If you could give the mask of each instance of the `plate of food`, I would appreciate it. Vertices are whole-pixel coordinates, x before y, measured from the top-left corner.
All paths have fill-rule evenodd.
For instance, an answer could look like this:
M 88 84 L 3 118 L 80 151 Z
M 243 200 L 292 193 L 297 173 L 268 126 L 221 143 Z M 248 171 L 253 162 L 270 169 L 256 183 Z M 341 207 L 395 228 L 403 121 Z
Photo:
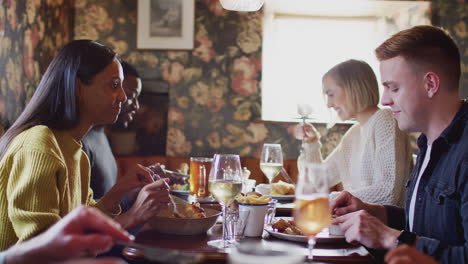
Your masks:
M 256 191 L 264 195 L 270 196 L 274 199 L 279 200 L 277 201 L 284 202 L 293 201 L 295 196 L 294 195 L 295 188 L 294 184 L 287 183 L 282 181 L 278 181 L 280 182 L 272 183 L 271 186 L 268 184 L 260 184 L 256 186 Z
M 285 202 L 292 201 L 290 202 L 294 201 L 295 196 L 293 195 L 267 195 L 272 197 L 272 199 L 275 199 L 279 201 L 280 202 Z
M 297 242 L 302 242 L 307 243 L 307 237 L 303 235 L 300 229 L 295 225 L 294 221 L 283 218 L 277 218 L 274 222 L 265 226 L 265 230 L 272 236 L 280 239 Z M 317 243 L 330 243 L 345 242 L 345 237 L 341 235 L 331 235 L 328 228 L 323 229 L 317 236 Z
M 183 199 L 187 199 L 189 195 L 189 188 L 188 184 L 180 185 L 182 184 L 174 184 L 170 185 L 170 193 Z

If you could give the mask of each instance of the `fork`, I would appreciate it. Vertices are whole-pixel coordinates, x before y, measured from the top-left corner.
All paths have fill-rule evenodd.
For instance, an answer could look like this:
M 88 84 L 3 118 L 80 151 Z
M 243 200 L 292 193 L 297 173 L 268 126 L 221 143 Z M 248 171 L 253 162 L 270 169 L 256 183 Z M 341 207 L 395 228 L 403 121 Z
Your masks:
M 176 218 L 182 218 L 182 216 L 178 210 L 177 205 L 174 200 L 172 196 L 173 195 L 169 195 L 171 203 L 172 203 L 173 209 L 173 213 Z
M 176 204 L 172 196 L 173 195 L 169 195 L 170 201 L 173 207 L 173 213 L 176 218 L 182 218 L 182 214 L 179 212 Z M 149 169 L 152 174 L 152 178 L 155 180 L 161 180 L 161 177 L 157 174 L 152 171 L 154 170 Z

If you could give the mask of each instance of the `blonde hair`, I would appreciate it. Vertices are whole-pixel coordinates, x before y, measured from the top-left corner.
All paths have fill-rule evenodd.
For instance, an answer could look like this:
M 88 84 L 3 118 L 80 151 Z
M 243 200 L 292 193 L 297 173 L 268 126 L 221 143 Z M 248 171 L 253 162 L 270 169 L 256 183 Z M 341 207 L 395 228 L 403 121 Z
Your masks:
M 336 82 L 338 86 L 342 88 L 345 94 L 347 104 L 356 112 L 360 112 L 368 108 L 368 107 L 377 106 L 379 99 L 379 92 L 377 79 L 371 67 L 365 61 L 351 59 L 338 64 L 332 68 L 323 76 L 323 80 L 327 77 L 331 78 Z
M 417 26 L 397 33 L 382 43 L 375 51 L 377 57 L 379 61 L 390 59 L 394 57 L 401 56 L 410 63 L 411 63 L 416 70 L 422 67 L 430 68 L 426 70 L 434 71 L 435 70 L 445 75 L 450 83 L 450 87 L 454 87 L 458 91 L 459 82 L 461 74 L 460 55 L 457 45 L 451 36 L 442 29 L 437 27 L 436 26 Z

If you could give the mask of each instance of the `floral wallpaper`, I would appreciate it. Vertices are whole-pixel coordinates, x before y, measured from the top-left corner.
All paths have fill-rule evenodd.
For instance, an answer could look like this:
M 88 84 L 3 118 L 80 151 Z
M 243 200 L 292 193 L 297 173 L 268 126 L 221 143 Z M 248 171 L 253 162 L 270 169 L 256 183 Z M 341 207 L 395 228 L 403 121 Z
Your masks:
M 281 143 L 286 154 L 285 159 L 297 159 L 300 143 L 291 136 L 291 124 L 261 122 L 261 98 L 262 12 L 245 13 L 227 11 L 221 8 L 218 0 L 196 0 L 195 21 L 195 48 L 189 51 L 159 50 L 137 50 L 136 45 L 136 20 L 137 0 L 85 0 L 75 1 L 53 0 L 0 0 L 0 121 L 7 127 L 20 113 L 31 96 L 47 64 L 58 49 L 71 39 L 87 38 L 97 40 L 112 47 L 126 60 L 137 67 L 145 80 L 162 82 L 168 85 L 169 101 L 168 107 L 156 100 L 144 100 L 135 122 L 128 131 L 138 134 L 135 148 L 130 155 L 150 155 L 162 152 L 157 148 L 164 148 L 164 144 L 159 145 L 153 142 L 165 142 L 165 153 L 170 156 L 210 155 L 216 152 L 238 153 L 245 157 L 258 157 L 264 142 Z M 449 30 L 459 44 L 463 63 L 462 94 L 466 97 L 468 93 L 468 62 L 467 25 L 468 7 L 465 0 L 432 0 L 432 22 Z M 327 132 L 322 125 L 316 125 L 322 134 L 323 152 L 326 156 L 339 141 L 349 125 L 338 125 Z M 145 84 L 145 94 L 149 86 Z
M 294 139 L 291 134 L 291 124 L 261 122 L 261 100 L 262 12 L 243 13 L 224 10 L 220 5 L 218 0 L 197 0 L 195 14 L 195 49 L 188 51 L 136 50 L 136 36 L 136 1 L 126 1 L 110 0 L 105 1 L 85 0 L 76 2 L 75 38 L 87 38 L 96 39 L 112 47 L 126 60 L 133 64 L 143 73 L 144 78 L 163 80 L 169 84 L 169 102 L 166 152 L 168 156 L 209 155 L 218 152 L 238 153 L 245 157 L 259 157 L 263 143 L 281 143 L 286 155 L 285 159 L 296 159 L 299 153 L 299 141 Z M 468 91 L 468 61 L 466 17 L 468 13 L 465 1 L 461 0 L 453 1 L 433 0 L 432 23 L 446 27 L 454 36 L 460 45 L 463 56 L 463 90 Z M 329 131 L 320 125 L 316 125 L 322 134 L 323 152 L 326 156 L 335 147 L 349 126 L 339 124 Z M 143 118 L 138 118 L 134 128 L 156 137 L 157 131 L 150 122 L 156 122 Z M 138 116 L 144 115 L 149 106 L 143 106 Z
M 290 124 L 261 123 L 261 66 L 262 12 L 248 13 L 230 12 L 223 9 L 217 0 L 196 0 L 195 41 L 195 49 L 186 51 L 137 50 L 135 41 L 136 37 L 136 1 L 123 1 L 124 8 L 118 6 L 116 1 L 106 1 L 88 0 L 76 2 L 75 39 L 86 38 L 96 39 L 112 47 L 126 60 L 137 67 L 144 77 L 161 80 L 169 84 L 169 101 L 166 149 L 167 156 L 211 155 L 218 152 L 231 153 L 238 153 L 244 157 L 259 157 L 264 142 L 282 144 L 287 159 L 297 159 L 300 142 L 292 138 Z M 140 138 L 158 137 L 159 130 L 162 126 L 149 118 L 148 111 L 155 111 L 154 105 L 143 104 L 131 129 L 138 131 Z M 331 146 L 335 146 L 349 126 L 336 126 L 324 140 L 324 150 L 328 153 Z M 130 155 L 149 154 L 147 142 L 138 142 L 139 146 Z
M 432 3 L 433 13 L 432 22 L 433 24 L 444 28 L 449 31 L 451 35 L 457 42 L 461 56 L 462 77 L 461 78 L 461 96 L 464 98 L 468 98 L 468 4 L 467 0 L 454 0 L 450 1 L 438 0 L 433 0 Z
M 73 26 L 73 1 L 55 0 L 0 0 L 0 136 L 3 132 L 3 129 L 9 126 L 19 115 L 35 90 L 43 72 L 59 48 L 72 39 Z

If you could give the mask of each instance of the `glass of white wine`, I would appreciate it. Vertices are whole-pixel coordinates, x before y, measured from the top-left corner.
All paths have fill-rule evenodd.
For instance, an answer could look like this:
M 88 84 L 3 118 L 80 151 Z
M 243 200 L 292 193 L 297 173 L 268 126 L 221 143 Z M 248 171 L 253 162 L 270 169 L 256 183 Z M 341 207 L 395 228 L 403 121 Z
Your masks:
M 263 147 L 260 160 L 260 168 L 265 175 L 269 181 L 270 187 L 273 180 L 280 172 L 283 166 L 283 156 L 281 146 L 280 144 L 264 144 Z
M 215 199 L 219 202 L 222 207 L 223 213 L 223 232 L 222 239 L 209 241 L 208 245 L 221 249 L 223 249 L 231 246 L 231 242 L 226 238 L 227 232 L 227 207 L 234 202 L 235 197 L 241 192 L 242 186 L 242 170 L 239 155 L 229 154 L 215 154 L 213 160 L 209 178 L 209 190 Z
M 316 235 L 323 229 L 329 226 L 331 222 L 331 215 L 329 205 L 328 195 L 329 189 L 327 177 L 323 165 L 318 163 L 306 163 L 299 171 L 298 181 L 295 192 L 295 201 L 293 213 L 294 220 L 296 224 L 307 237 L 309 252 L 308 258 L 311 263 L 313 256 L 313 252 L 312 252 L 316 242 Z

